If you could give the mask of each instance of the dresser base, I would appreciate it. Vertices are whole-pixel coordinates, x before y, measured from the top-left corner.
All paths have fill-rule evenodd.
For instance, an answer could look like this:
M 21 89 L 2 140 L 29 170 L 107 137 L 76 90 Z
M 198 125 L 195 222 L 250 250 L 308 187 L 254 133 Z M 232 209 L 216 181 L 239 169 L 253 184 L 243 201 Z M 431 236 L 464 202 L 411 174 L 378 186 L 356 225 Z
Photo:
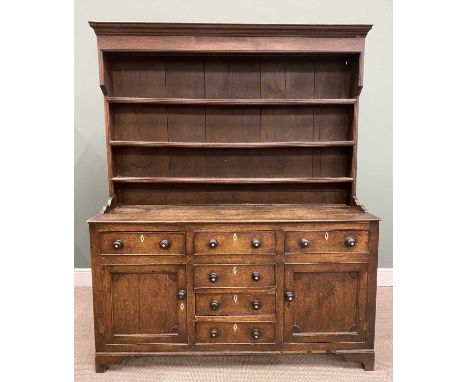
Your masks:
M 104 373 L 107 369 L 109 365 L 117 365 L 123 362 L 127 358 L 145 356 L 162 356 L 167 355 L 192 356 L 227 355 L 231 356 L 240 355 L 258 355 L 275 354 L 279 355 L 296 354 L 304 354 L 302 353 L 283 353 L 279 351 L 268 351 L 266 352 L 228 352 L 220 354 L 219 352 L 199 352 L 155 353 L 126 353 L 112 354 L 106 353 L 100 354 L 96 354 L 95 359 L 95 367 L 96 373 Z M 333 352 L 309 352 L 305 354 L 335 354 L 347 361 L 360 363 L 365 371 L 374 371 L 375 351 L 366 349 L 367 350 L 344 350 Z
M 336 354 L 348 361 L 360 362 L 366 370 L 374 370 L 374 342 L 378 224 L 375 217 L 353 207 L 279 206 L 227 206 L 215 209 L 207 206 L 185 207 L 127 206 L 115 208 L 90 220 L 90 230 L 93 277 L 93 300 L 96 347 L 96 372 L 105 372 L 108 365 L 121 363 L 125 358 L 137 356 L 165 356 L 319 354 Z M 254 216 L 259 221 L 249 222 L 249 216 Z

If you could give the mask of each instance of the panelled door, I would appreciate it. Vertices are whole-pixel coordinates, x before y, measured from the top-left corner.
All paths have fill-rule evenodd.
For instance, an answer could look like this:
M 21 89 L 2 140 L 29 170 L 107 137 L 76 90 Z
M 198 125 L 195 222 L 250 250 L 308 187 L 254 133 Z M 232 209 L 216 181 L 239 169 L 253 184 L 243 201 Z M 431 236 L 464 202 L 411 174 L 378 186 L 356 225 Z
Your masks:
M 106 342 L 117 344 L 180 343 L 187 343 L 187 302 L 186 265 L 103 265 L 103 282 L 105 289 L 105 303 L 108 313 L 106 317 Z
M 367 264 L 285 264 L 284 326 L 284 343 L 341 342 L 361 342 L 365 340 L 366 309 L 367 302 Z

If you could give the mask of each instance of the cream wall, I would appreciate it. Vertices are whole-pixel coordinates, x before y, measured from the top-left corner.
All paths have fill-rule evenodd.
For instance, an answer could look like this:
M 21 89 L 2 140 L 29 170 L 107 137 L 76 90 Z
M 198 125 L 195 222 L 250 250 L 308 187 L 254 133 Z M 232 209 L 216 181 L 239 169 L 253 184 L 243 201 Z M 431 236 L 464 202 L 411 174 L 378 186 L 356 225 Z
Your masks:
M 98 71 L 95 34 L 89 26 L 88 21 L 208 22 L 215 23 L 240 23 L 369 24 L 375 25 L 367 37 L 366 46 L 364 88 L 360 97 L 358 168 L 358 180 L 357 195 L 370 212 L 382 218 L 380 242 L 379 267 L 392 267 L 392 59 L 392 0 L 303 0 L 233 1 L 209 0 L 187 1 L 133 0 L 75 0 L 75 246 L 75 267 L 89 267 L 89 246 L 86 219 L 96 214 L 107 200 L 106 164 L 103 106 L 102 96 L 98 84 Z

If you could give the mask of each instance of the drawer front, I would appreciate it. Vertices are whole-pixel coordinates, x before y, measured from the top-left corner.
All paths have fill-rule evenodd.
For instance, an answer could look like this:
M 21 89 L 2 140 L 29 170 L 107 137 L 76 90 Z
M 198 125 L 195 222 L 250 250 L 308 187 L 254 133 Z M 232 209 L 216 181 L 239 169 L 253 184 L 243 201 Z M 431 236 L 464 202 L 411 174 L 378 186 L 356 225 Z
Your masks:
M 156 255 L 181 255 L 185 254 L 185 234 L 181 232 L 106 232 L 101 234 L 100 239 L 100 254 L 125 255 L 145 254 Z
M 223 254 L 267 254 L 274 255 L 276 243 L 275 232 L 269 231 L 242 231 L 240 232 L 196 232 L 194 235 L 194 250 L 195 254 L 214 254 L 218 255 Z
M 204 315 L 208 316 L 245 315 L 256 315 L 275 314 L 275 294 L 249 292 L 247 293 L 229 293 L 196 293 L 196 315 L 202 316 Z
M 309 230 L 311 231 L 293 231 L 285 232 L 285 253 L 312 253 L 335 252 L 368 252 L 368 231 L 356 230 L 333 230 L 327 231 L 323 230 L 317 231 Z
M 275 333 L 274 322 L 197 322 L 196 327 L 196 343 L 213 343 L 238 344 L 275 343 Z
M 215 288 L 220 287 L 271 287 L 275 286 L 275 264 L 249 265 L 239 265 L 233 264 L 227 265 L 213 264 L 211 265 L 194 265 L 194 284 L 195 288 L 206 287 L 211 287 Z

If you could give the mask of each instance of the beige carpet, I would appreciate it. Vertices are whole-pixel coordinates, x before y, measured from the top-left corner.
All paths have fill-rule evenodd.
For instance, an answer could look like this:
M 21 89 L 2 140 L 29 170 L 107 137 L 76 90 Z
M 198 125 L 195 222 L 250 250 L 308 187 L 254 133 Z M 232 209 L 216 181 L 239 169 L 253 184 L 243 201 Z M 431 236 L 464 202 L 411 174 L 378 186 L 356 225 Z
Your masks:
M 368 372 L 363 371 L 359 364 L 343 361 L 332 355 L 239 356 L 201 357 L 138 357 L 130 359 L 119 365 L 111 365 L 105 374 L 95 374 L 94 369 L 94 341 L 92 317 L 92 300 L 91 287 L 75 287 L 75 381 L 129 381 L 133 382 L 148 381 L 208 382 L 217 381 L 291 382 L 330 381 L 336 382 L 343 381 L 392 381 L 392 288 L 378 288 L 376 334 L 376 354 L 375 371 Z

